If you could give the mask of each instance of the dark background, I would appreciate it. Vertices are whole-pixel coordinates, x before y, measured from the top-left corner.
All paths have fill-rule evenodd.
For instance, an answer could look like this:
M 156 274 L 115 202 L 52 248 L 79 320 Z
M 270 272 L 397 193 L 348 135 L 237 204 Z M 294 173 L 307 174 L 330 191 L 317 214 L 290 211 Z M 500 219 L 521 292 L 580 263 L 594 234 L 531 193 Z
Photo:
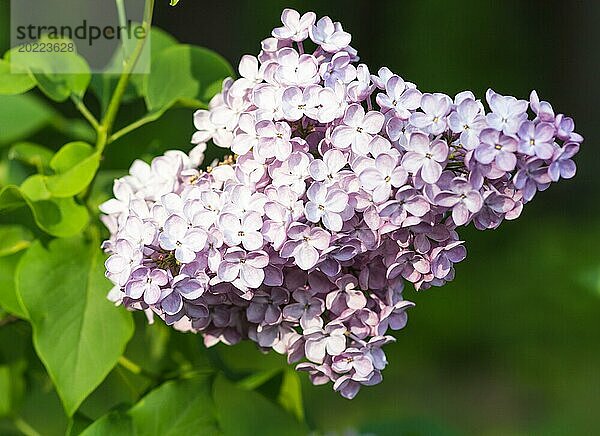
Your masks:
M 354 401 L 339 399 L 330 386 L 305 388 L 309 420 L 324 430 L 365 429 L 373 431 L 455 434 L 589 434 L 600 432 L 600 221 L 597 217 L 600 182 L 598 103 L 600 98 L 600 64 L 599 45 L 600 1 L 453 1 L 435 0 L 391 1 L 219 1 L 183 0 L 176 9 L 159 3 L 155 23 L 184 41 L 215 49 L 235 65 L 243 53 L 257 54 L 260 43 L 278 23 L 283 7 L 314 11 L 342 22 L 361 58 L 374 71 L 385 65 L 423 90 L 455 93 L 469 88 L 482 98 L 487 88 L 526 99 L 533 88 L 558 111 L 572 115 L 585 141 L 578 157 L 578 177 L 564 181 L 537 195 L 517 222 L 506 222 L 496 231 L 478 232 L 470 228 L 463 232 L 469 251 L 469 257 L 457 268 L 457 280 L 442 289 L 432 289 L 419 294 L 407 289 L 408 298 L 416 302 L 406 329 L 396 334 L 398 342 L 387 347 L 390 362 L 380 386 L 364 389 Z M 263 364 L 265 359 L 249 347 L 222 348 L 232 364 L 244 367 Z
M 354 401 L 343 400 L 327 386 L 313 388 L 303 376 L 307 417 L 314 428 L 339 434 L 350 431 L 384 434 L 477 434 L 498 435 L 551 434 L 586 435 L 600 433 L 600 227 L 599 210 L 600 166 L 598 108 L 600 97 L 600 61 L 599 48 L 600 1 L 455 1 L 433 0 L 387 1 L 232 1 L 182 0 L 176 8 L 169 7 L 168 0 L 157 0 L 155 23 L 182 41 L 202 45 L 223 54 L 234 66 L 244 53 L 258 54 L 260 43 L 278 23 L 283 7 L 317 11 L 318 16 L 329 15 L 353 35 L 352 44 L 373 73 L 384 64 L 423 90 L 453 94 L 469 88 L 482 98 L 487 88 L 526 99 L 533 88 L 543 99 L 551 102 L 556 112 L 574 116 L 577 131 L 586 138 L 578 158 L 577 178 L 554 185 L 527 205 L 519 221 L 506 222 L 496 231 L 478 232 L 471 227 L 461 232 L 470 254 L 457 268 L 457 280 L 443 288 L 416 293 L 412 288 L 406 291 L 407 298 L 417 303 L 404 330 L 396 333 L 397 342 L 385 347 L 390 362 L 381 385 L 363 389 Z M 233 347 L 217 347 L 229 366 L 247 370 L 282 364 L 278 355 L 261 356 L 249 343 Z M 169 131 L 167 122 L 150 127 L 145 133 L 169 138 L 169 147 L 187 150 L 193 129 L 190 110 L 167 116 L 184 120 L 183 126 Z M 107 166 L 124 170 L 140 152 L 134 134 L 107 162 Z M 8 0 L 0 0 L 0 48 L 7 49 Z

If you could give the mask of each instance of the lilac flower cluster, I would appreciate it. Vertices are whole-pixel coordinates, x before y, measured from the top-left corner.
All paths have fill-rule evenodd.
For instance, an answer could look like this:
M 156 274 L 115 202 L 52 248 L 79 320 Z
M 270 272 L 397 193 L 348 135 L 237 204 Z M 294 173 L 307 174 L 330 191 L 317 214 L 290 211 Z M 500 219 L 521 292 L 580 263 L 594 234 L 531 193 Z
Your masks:
M 189 155 L 175 151 L 154 159 L 150 165 L 136 160 L 129 175 L 115 182 L 113 199 L 100 206 L 112 235 L 104 246 L 111 255 L 106 263 L 107 275 L 115 285 L 110 297 L 133 309 L 151 311 L 178 329 L 201 332 L 208 347 L 220 341 L 230 345 L 248 337 L 262 348 L 284 353 L 317 384 L 330 382 L 346 398 L 354 398 L 362 385 L 378 384 L 387 361 L 381 346 L 394 340 L 387 332 L 404 328 L 410 303 L 401 296 L 406 281 L 419 290 L 441 285 L 454 278 L 454 265 L 467 255 L 456 229 L 472 222 L 478 229 L 494 229 L 505 219 L 517 219 L 524 205 L 554 181 L 575 176 L 573 159 L 582 140 L 571 118 L 558 114 L 533 91 L 528 101 L 487 91 L 488 112 L 469 90 L 452 97 L 439 93 L 424 93 L 385 67 L 373 75 L 350 45 L 351 37 L 338 22 L 286 9 L 281 23 L 263 43 L 259 57 L 243 56 L 239 66 L 240 79 L 226 79 L 221 93 L 212 99 L 209 109 L 195 113 L 195 148 Z M 202 171 L 199 167 L 208 141 L 235 152 L 236 157 Z

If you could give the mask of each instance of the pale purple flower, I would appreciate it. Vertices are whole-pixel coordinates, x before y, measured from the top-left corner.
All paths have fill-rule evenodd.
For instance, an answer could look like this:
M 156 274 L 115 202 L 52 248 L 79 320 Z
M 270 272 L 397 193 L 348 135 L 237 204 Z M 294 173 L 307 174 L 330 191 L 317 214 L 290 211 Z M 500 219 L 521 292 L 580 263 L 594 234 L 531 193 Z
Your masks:
M 367 147 L 374 135 L 380 132 L 384 124 L 385 118 L 381 113 L 374 111 L 370 111 L 366 113 L 363 107 L 357 104 L 352 104 L 346 110 L 343 120 L 343 124 L 335 128 L 332 134 L 332 143 L 339 148 L 346 149 L 350 147 L 356 153 L 365 154 L 369 151 Z
M 161 295 L 161 286 L 165 286 L 168 282 L 168 277 L 166 271 L 159 269 L 152 269 L 145 267 L 139 267 L 132 272 L 130 280 L 125 288 L 125 295 L 136 300 L 143 298 L 145 303 L 150 305 L 158 302 Z
M 522 191 L 524 200 L 529 201 L 533 198 L 536 192 L 545 190 L 550 185 L 551 179 L 547 168 L 542 161 L 534 157 L 532 157 L 527 161 L 519 165 L 519 168 L 514 177 L 513 183 L 516 188 Z
M 492 112 L 487 114 L 486 118 L 490 127 L 503 132 L 508 135 L 516 133 L 527 116 L 526 114 L 528 103 L 526 100 L 518 100 L 514 97 L 510 96 L 504 96 L 494 92 L 493 90 L 489 89 L 486 94 L 486 98 Z
M 417 112 L 410 115 L 410 123 L 417 128 L 434 135 L 439 135 L 447 129 L 447 125 L 446 116 L 449 114 L 452 102 L 448 95 L 437 93 L 432 94 L 423 94 L 420 103 L 423 113 Z
M 341 24 L 338 22 L 334 23 L 329 17 L 323 17 L 317 21 L 315 25 L 311 26 L 309 32 L 311 40 L 316 44 L 320 45 L 322 49 L 328 52 L 337 52 L 347 47 L 351 41 L 351 35 L 343 30 Z
M 278 53 L 277 57 L 278 65 L 275 74 L 275 78 L 279 84 L 286 86 L 299 86 L 303 87 L 319 82 L 318 68 L 318 64 L 314 56 L 307 54 L 299 55 L 298 52 L 291 48 L 283 48 Z
M 437 182 L 442 172 L 443 167 L 442 165 L 446 160 L 448 156 L 448 147 L 445 141 L 439 140 L 430 141 L 427 135 L 417 132 L 411 134 L 408 147 L 409 151 L 402 157 L 402 165 L 410 174 L 419 174 L 423 181 L 432 184 Z
M 291 137 L 291 130 L 288 124 L 280 122 L 274 123 L 273 121 L 261 121 L 256 124 L 256 133 L 259 139 L 254 151 L 257 158 L 263 160 L 274 157 L 281 161 L 286 160 L 290 155 L 292 151 L 292 145 L 290 141 Z
M 337 182 L 340 177 L 340 172 L 348 163 L 347 156 L 337 149 L 333 149 L 325 152 L 322 159 L 316 159 L 312 161 L 309 167 L 309 175 L 316 181 L 322 182 L 327 186 Z
M 315 21 L 316 17 L 315 12 L 308 12 L 301 16 L 296 10 L 291 9 L 284 9 L 281 15 L 281 19 L 283 26 L 275 29 L 272 31 L 272 35 L 276 38 L 282 40 L 286 40 L 290 39 L 297 42 L 305 40 L 308 36 L 309 30 Z
M 365 381 L 369 379 L 371 374 L 375 370 L 372 360 L 360 350 L 356 348 L 347 348 L 343 353 L 333 357 L 332 362 L 332 368 L 336 373 L 343 374 L 351 372 L 352 379 L 358 381 Z
M 308 221 L 315 223 L 322 221 L 324 226 L 328 229 L 334 231 L 342 230 L 343 222 L 341 214 L 348 204 L 348 195 L 340 189 L 333 188 L 329 188 L 324 184 L 315 181 L 307 191 L 307 196 L 308 200 L 305 206 L 305 215 Z
M 374 86 L 371 82 L 371 78 L 370 73 L 368 67 L 364 64 L 360 64 L 356 69 L 356 80 L 348 84 L 347 93 L 349 98 L 351 102 L 360 102 L 366 99 L 372 93 Z
M 468 222 L 471 215 L 479 211 L 483 204 L 483 199 L 479 192 L 473 188 L 469 182 L 463 179 L 455 179 L 452 184 L 450 191 L 443 191 L 434 197 L 436 204 L 442 206 L 452 209 L 452 219 L 456 225 L 463 225 Z
M 406 83 L 401 77 L 394 75 L 388 79 L 385 85 L 386 93 L 379 93 L 376 98 L 377 102 L 384 111 L 393 110 L 395 116 L 403 120 L 409 119 L 411 112 L 418 108 L 421 100 L 421 94 L 417 89 L 407 87 Z
M 256 120 L 273 120 L 283 118 L 281 106 L 282 104 L 282 96 L 284 88 L 267 84 L 261 83 L 254 88 L 252 95 L 252 103 L 258 108 L 256 112 Z
M 329 63 L 320 64 L 319 73 L 323 79 L 325 87 L 334 87 L 339 82 L 344 84 L 348 84 L 356 78 L 356 67 L 351 63 L 351 59 L 349 54 L 345 52 L 339 52 L 334 55 Z
M 342 323 L 331 323 L 324 327 L 323 331 L 318 330 L 306 336 L 305 350 L 305 354 L 308 360 L 315 363 L 320 364 L 325 360 L 326 356 L 335 356 L 343 353 L 346 349 L 346 336 L 347 329 Z
M 313 98 L 311 94 L 319 91 L 320 87 L 316 85 L 307 87 L 303 90 L 295 86 L 286 88 L 282 96 L 282 109 L 285 119 L 289 121 L 296 121 L 308 114 L 311 110 L 310 105 Z
M 227 250 L 219 267 L 217 277 L 223 281 L 233 283 L 236 287 L 256 289 L 262 284 L 265 276 L 264 269 L 268 264 L 269 258 L 267 254 L 263 251 L 258 251 L 247 253 L 242 249 L 237 247 L 232 247 Z
M 189 228 L 185 220 L 177 215 L 172 215 L 165 223 L 163 231 L 159 237 L 160 247 L 166 250 L 175 250 L 175 258 L 182 263 L 188 263 L 194 260 L 197 252 L 200 252 L 205 246 L 207 239 L 207 232 L 201 229 Z
M 306 225 L 297 223 L 292 225 L 288 230 L 288 235 L 290 239 L 283 246 L 279 254 L 284 258 L 293 257 L 299 268 L 303 270 L 309 270 L 317 264 L 320 256 L 320 252 L 328 248 L 330 242 L 331 236 L 328 232 L 318 227 L 310 227 Z
M 544 122 L 537 125 L 530 121 L 526 121 L 521 124 L 518 133 L 520 140 L 518 146 L 518 151 L 529 156 L 536 156 L 541 159 L 550 159 L 554 152 L 553 142 L 554 138 L 554 125 Z
M 481 104 L 470 98 L 466 98 L 457 105 L 456 109 L 449 114 L 447 121 L 450 128 L 454 133 L 460 133 L 460 142 L 463 147 L 468 150 L 476 148 L 479 144 L 478 134 L 486 125 L 486 121 L 481 112 Z
M 219 226 L 223 234 L 223 239 L 226 244 L 231 247 L 242 245 L 246 250 L 251 251 L 260 249 L 263 245 L 263 236 L 260 230 L 263 224 L 261 216 L 256 212 L 245 212 L 241 217 L 228 213 L 223 214 L 219 218 Z
M 498 168 L 504 171 L 511 171 L 515 168 L 517 159 L 515 153 L 517 150 L 517 141 L 512 137 L 493 129 L 486 129 L 481 132 L 480 137 L 481 144 L 475 150 L 475 158 L 483 164 L 489 164 L 494 162 Z
M 316 102 L 312 102 L 313 107 L 309 116 L 314 119 L 322 123 L 329 123 L 338 118 L 342 117 L 347 107 L 345 86 L 337 82 L 335 85 L 329 88 L 320 89 L 318 95 L 316 95 Z
M 273 168 L 272 172 L 273 181 L 273 185 L 277 187 L 284 186 L 290 186 L 296 193 L 301 194 L 305 192 L 306 188 L 305 180 L 309 175 L 309 169 L 310 161 L 306 153 L 298 152 L 293 152 L 286 161 L 283 162 L 281 166 Z
M 373 165 L 362 170 L 359 176 L 362 185 L 367 191 L 371 192 L 374 203 L 381 203 L 389 199 L 392 192 L 392 188 L 399 188 L 407 181 L 407 174 L 405 169 L 398 165 L 397 159 L 387 154 L 379 154 L 373 163 Z
M 120 233 L 121 238 L 129 240 L 134 246 L 141 246 L 151 244 L 154 240 L 157 230 L 151 222 L 144 222 L 140 219 L 134 216 L 127 217 L 127 219 Z
M 421 221 L 420 218 L 424 216 L 430 209 L 430 205 L 426 198 L 410 185 L 405 185 L 398 189 L 395 195 L 395 199 L 381 205 L 380 215 L 383 217 L 389 217 L 393 224 L 402 225 L 406 222 L 407 226 L 417 224 Z
M 240 117 L 238 124 L 238 133 L 232 141 L 231 150 L 238 155 L 243 155 L 257 146 L 259 142 L 260 137 L 257 133 L 256 128 L 256 120 L 254 116 L 244 112 Z
M 112 249 L 113 253 L 105 262 L 106 272 L 107 277 L 120 286 L 124 286 L 129 278 L 132 269 L 141 264 L 143 255 L 140 247 L 132 245 L 130 241 L 122 239 L 116 241 Z
M 560 139 L 564 141 L 570 141 L 580 143 L 583 141 L 583 137 L 577 133 L 574 132 L 574 127 L 575 127 L 573 119 L 562 114 L 557 115 L 554 125 L 556 129 L 556 136 Z
M 567 179 L 574 177 L 576 170 L 576 166 L 574 162 L 571 158 L 579 151 L 579 144 L 573 142 L 565 143 L 561 149 L 556 149 L 553 157 L 553 161 L 550 165 L 548 170 L 551 180 L 555 182 L 559 180 L 560 178 Z
M 195 300 L 201 297 L 208 287 L 208 276 L 203 273 L 203 277 L 199 276 L 193 278 L 186 275 L 179 275 L 174 277 L 170 288 L 163 295 L 161 302 L 161 306 L 167 315 L 174 315 L 181 311 L 185 300 Z
M 298 321 L 303 330 L 320 329 L 323 327 L 323 320 L 321 316 L 325 310 L 325 304 L 323 300 L 314 296 L 308 291 L 300 289 L 295 291 L 292 296 L 295 303 L 288 304 L 283 310 L 283 315 L 286 320 L 293 321 Z
M 289 302 L 289 295 L 288 291 L 280 287 L 275 287 L 269 293 L 263 292 L 259 292 L 255 294 L 251 302 L 246 310 L 247 317 L 249 321 L 254 323 L 272 325 L 281 323 L 282 317 L 282 307 Z

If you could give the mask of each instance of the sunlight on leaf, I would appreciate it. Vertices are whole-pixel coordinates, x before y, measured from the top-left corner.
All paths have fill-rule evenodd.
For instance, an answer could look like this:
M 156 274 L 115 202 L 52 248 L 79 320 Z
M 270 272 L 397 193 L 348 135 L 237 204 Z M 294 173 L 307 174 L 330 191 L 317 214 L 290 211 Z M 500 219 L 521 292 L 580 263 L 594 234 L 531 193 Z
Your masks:
M 16 274 L 17 290 L 33 327 L 34 345 L 56 387 L 68 415 L 73 415 L 81 403 L 106 377 L 121 355 L 133 332 L 133 323 L 130 314 L 124 310 L 118 310 L 105 298 L 111 286 L 104 276 L 104 258 L 95 239 L 88 244 L 81 238 L 52 240 L 47 248 L 37 242 L 32 245 L 21 259 Z

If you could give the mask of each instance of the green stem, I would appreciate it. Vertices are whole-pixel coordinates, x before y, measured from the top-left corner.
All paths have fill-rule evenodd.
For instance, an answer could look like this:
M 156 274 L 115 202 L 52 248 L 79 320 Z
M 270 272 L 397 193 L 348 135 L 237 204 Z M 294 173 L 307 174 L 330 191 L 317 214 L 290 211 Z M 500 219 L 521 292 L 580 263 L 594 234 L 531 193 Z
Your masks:
M 121 129 L 110 136 L 108 140 L 109 144 L 115 141 L 137 129 L 145 125 L 155 121 L 159 119 L 162 114 L 163 113 L 157 112 L 151 113 Z
M 85 105 L 82 99 L 77 97 L 71 96 L 71 99 L 75 105 L 78 110 L 96 131 L 98 130 L 100 125 L 94 115 L 89 110 Z
M 129 125 L 124 127 L 110 136 L 108 139 L 108 145 L 113 142 L 145 125 L 156 121 L 160 119 L 168 109 L 177 108 L 185 108 L 197 110 L 198 109 L 208 109 L 208 107 L 205 103 L 192 99 L 179 99 L 173 106 L 154 112 L 149 113 L 143 117 L 134 122 Z
M 22 433 L 27 436 L 41 436 L 40 434 L 24 420 L 20 417 L 16 415 L 13 419 L 13 422 L 16 428 Z
M 146 370 L 130 360 L 124 356 L 121 356 L 118 360 L 118 364 L 132 373 L 137 375 L 141 375 L 151 379 L 156 380 L 161 378 L 161 376 Z
M 146 39 L 150 37 L 150 31 L 154 6 L 154 0 L 147 0 L 142 25 L 145 30 L 145 37 L 138 41 L 130 58 L 124 62 L 124 69 L 120 77 L 114 92 L 110 100 L 105 114 L 101 124 L 98 130 L 98 140 L 96 146 L 98 152 L 102 153 L 107 144 L 123 97 L 126 91 L 132 73 L 142 53 Z

